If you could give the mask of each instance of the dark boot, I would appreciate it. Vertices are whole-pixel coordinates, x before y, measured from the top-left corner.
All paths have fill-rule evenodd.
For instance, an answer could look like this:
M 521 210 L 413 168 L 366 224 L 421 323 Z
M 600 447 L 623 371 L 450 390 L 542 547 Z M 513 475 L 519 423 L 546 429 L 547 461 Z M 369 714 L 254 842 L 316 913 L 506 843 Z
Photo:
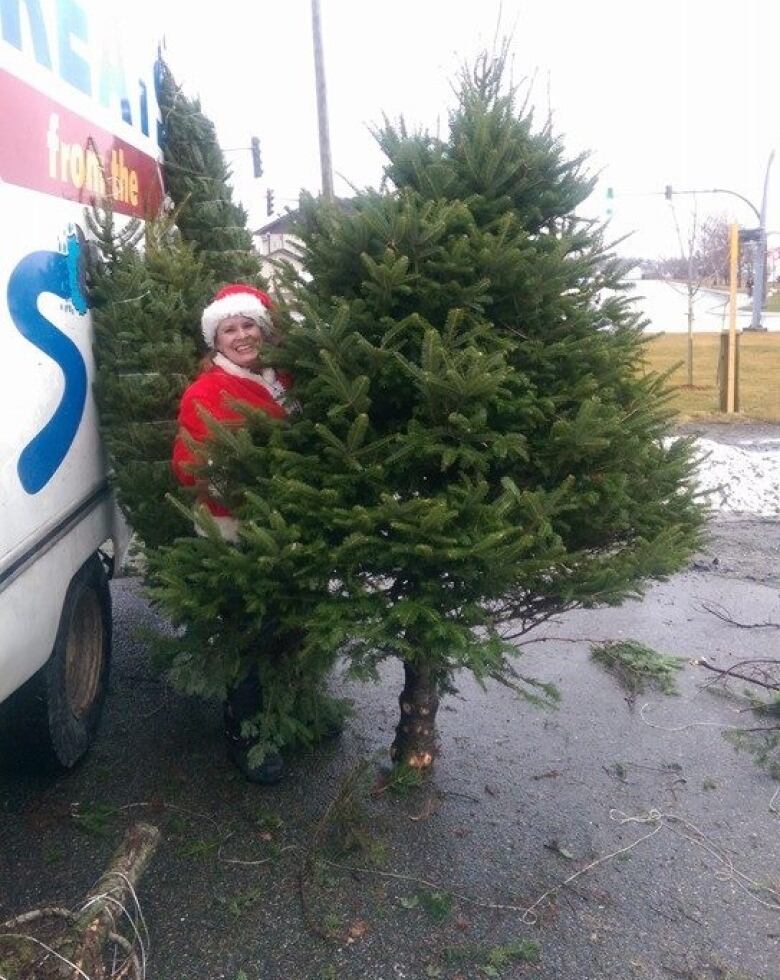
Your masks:
M 262 690 L 255 670 L 251 670 L 235 687 L 230 690 L 224 703 L 223 718 L 229 757 L 249 782 L 267 785 L 274 784 L 280 780 L 284 771 L 284 764 L 281 755 L 275 750 L 267 751 L 263 760 L 259 765 L 250 765 L 248 758 L 250 750 L 259 743 L 256 738 L 242 735 L 242 726 L 245 721 L 257 715 L 262 708 Z

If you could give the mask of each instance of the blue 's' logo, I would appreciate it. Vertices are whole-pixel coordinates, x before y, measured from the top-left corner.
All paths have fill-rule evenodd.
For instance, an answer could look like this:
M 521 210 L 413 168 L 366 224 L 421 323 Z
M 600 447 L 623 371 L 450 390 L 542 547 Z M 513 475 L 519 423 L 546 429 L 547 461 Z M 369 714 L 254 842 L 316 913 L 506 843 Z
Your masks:
M 74 233 L 68 236 L 66 254 L 44 251 L 31 253 L 19 262 L 10 277 L 7 290 L 9 311 L 16 327 L 25 338 L 56 362 L 64 374 L 65 386 L 61 401 L 50 419 L 22 451 L 17 464 L 17 471 L 24 490 L 29 494 L 35 494 L 45 487 L 64 460 L 78 430 L 85 406 L 87 391 L 87 372 L 83 357 L 75 344 L 38 311 L 37 300 L 42 293 L 51 293 L 71 302 L 80 315 L 87 314 L 87 303 L 79 284 L 80 243 Z

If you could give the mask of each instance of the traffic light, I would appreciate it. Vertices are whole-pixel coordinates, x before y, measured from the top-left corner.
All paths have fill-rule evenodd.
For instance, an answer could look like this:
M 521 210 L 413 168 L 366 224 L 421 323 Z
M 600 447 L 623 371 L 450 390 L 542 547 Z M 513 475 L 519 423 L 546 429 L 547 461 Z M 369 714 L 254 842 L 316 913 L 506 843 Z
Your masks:
M 606 210 L 608 216 L 611 216 L 613 213 L 614 189 L 612 186 L 606 188 L 607 207 Z
M 666 184 L 664 194 L 666 200 L 671 202 L 673 193 L 672 185 Z
M 251 139 L 251 150 L 253 166 L 253 173 L 255 178 L 260 178 L 263 174 L 263 170 L 260 143 L 259 138 L 253 136 Z
M 266 192 L 267 215 L 270 216 L 274 213 L 274 191 L 269 188 Z

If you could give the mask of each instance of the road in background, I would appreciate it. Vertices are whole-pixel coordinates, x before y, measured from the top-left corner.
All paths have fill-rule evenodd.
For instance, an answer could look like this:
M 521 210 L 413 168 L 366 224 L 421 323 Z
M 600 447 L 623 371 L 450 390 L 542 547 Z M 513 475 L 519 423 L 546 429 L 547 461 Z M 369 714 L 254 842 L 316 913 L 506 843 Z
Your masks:
M 633 284 L 636 298 L 636 306 L 650 322 L 645 329 L 649 332 L 686 333 L 688 328 L 687 315 L 687 293 L 685 284 L 661 280 L 638 280 Z M 701 288 L 694 301 L 694 332 L 717 332 L 728 328 L 728 293 Z M 738 297 L 737 328 L 742 329 L 750 325 L 751 317 L 750 299 L 742 292 Z M 780 313 L 765 313 L 762 317 L 762 324 L 770 331 L 780 331 Z

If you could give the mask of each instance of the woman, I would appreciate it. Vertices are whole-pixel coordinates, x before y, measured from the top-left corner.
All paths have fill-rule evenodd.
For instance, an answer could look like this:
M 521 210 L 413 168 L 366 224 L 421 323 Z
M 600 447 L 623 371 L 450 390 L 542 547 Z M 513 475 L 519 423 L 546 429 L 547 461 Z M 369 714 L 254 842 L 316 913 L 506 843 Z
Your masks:
M 267 294 L 249 285 L 234 284 L 222 288 L 203 312 L 201 323 L 203 337 L 210 351 L 201 374 L 186 390 L 182 398 L 178 419 L 179 427 L 173 450 L 173 469 L 181 484 L 198 487 L 198 503 L 207 509 L 224 539 L 234 543 L 238 541 L 237 522 L 225 505 L 214 496 L 207 484 L 193 470 L 206 460 L 199 444 L 204 444 L 209 434 L 208 419 L 241 426 L 245 418 L 236 407 L 236 402 L 262 409 L 276 419 L 287 415 L 284 398 L 290 379 L 261 364 L 263 345 L 274 342 L 274 331 L 270 316 L 271 302 Z M 224 708 L 225 733 L 231 758 L 249 781 L 268 784 L 279 781 L 283 772 L 283 760 L 277 752 L 267 752 L 261 766 L 250 766 L 247 756 L 255 741 L 241 734 L 242 723 L 256 716 L 262 708 L 262 693 L 256 671 L 252 670 L 228 693 Z M 281 645 L 281 639 L 276 636 L 273 622 L 267 627 L 269 655 Z M 205 534 L 196 518 L 196 532 Z
M 271 301 L 266 293 L 249 285 L 233 284 L 220 290 L 202 314 L 201 325 L 203 337 L 210 350 L 202 373 L 184 392 L 178 416 L 179 428 L 173 451 L 173 468 L 180 484 L 199 487 L 199 501 L 209 512 L 226 540 L 237 542 L 237 523 L 223 503 L 210 494 L 206 484 L 196 478 L 193 468 L 206 461 L 191 442 L 202 443 L 209 437 L 208 419 L 230 424 L 242 424 L 244 417 L 235 407 L 236 402 L 262 409 L 274 418 L 284 418 L 287 414 L 283 398 L 290 381 L 289 377 L 262 366 L 262 346 L 276 339 L 270 316 Z M 196 523 L 198 533 L 204 532 Z

